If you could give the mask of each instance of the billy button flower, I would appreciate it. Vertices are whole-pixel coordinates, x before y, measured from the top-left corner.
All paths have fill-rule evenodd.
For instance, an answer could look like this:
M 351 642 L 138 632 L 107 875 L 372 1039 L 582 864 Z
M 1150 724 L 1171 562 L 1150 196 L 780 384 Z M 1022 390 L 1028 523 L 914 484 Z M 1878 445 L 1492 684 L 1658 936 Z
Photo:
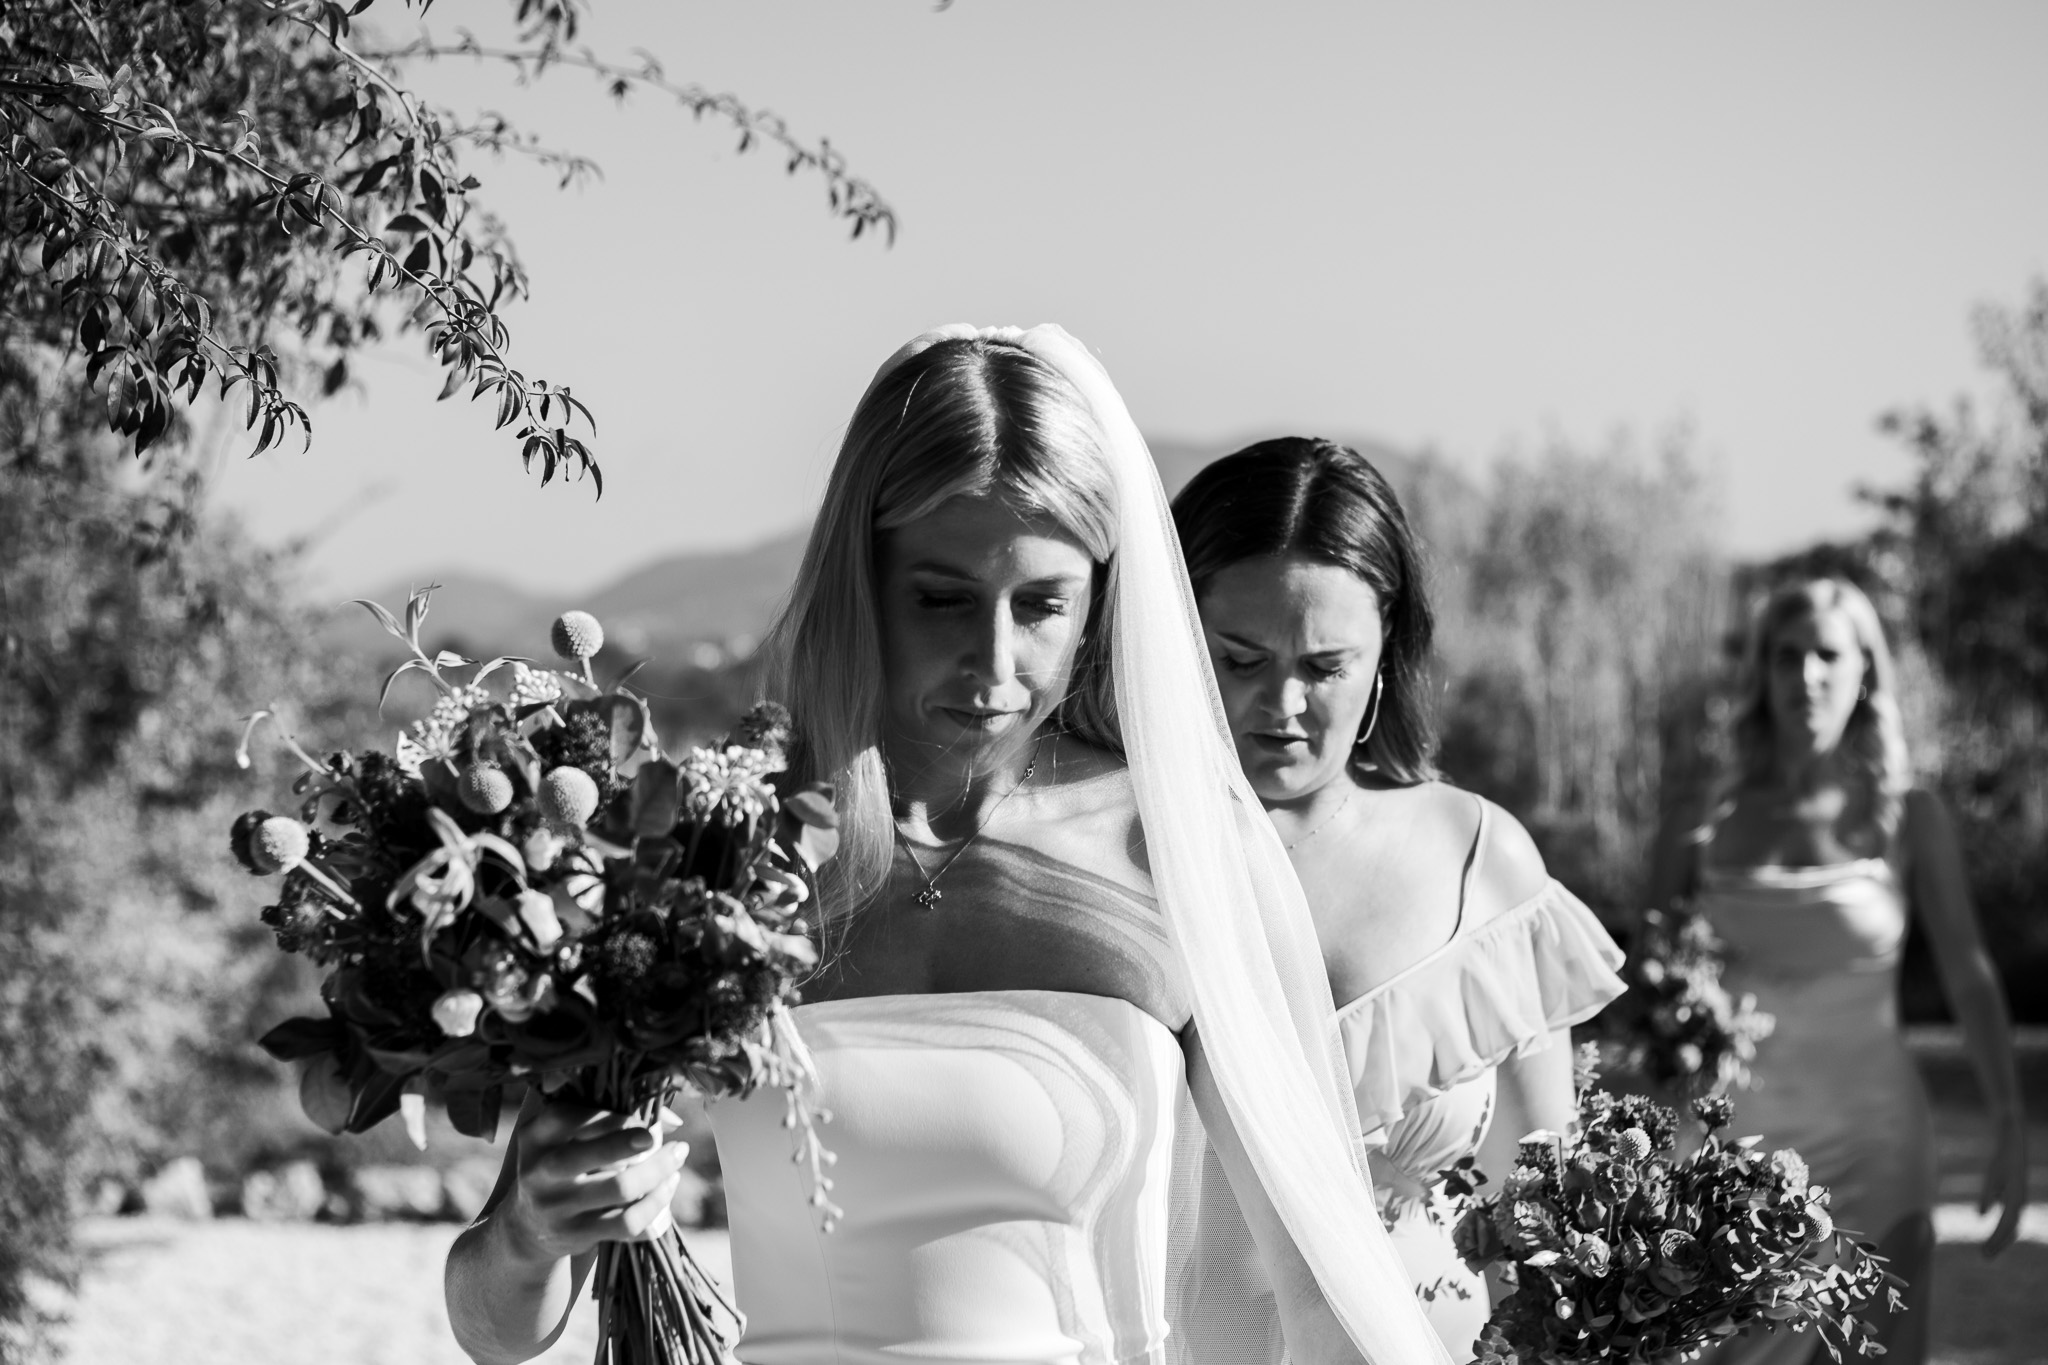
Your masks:
M 597 811 L 601 794 L 597 781 L 581 767 L 561 766 L 553 769 L 543 778 L 537 800 L 542 816 L 557 824 L 580 828 L 586 824 Z
M 338 905 L 356 908 L 353 896 L 309 858 L 313 851 L 313 833 L 298 820 L 259 810 L 245 813 L 235 821 L 230 832 L 231 849 L 244 867 L 256 875 L 299 874 L 318 884 Z M 329 907 L 337 916 L 340 910 Z
M 560 615 L 552 624 L 550 635 L 551 643 L 557 655 L 580 665 L 584 682 L 594 686 L 590 660 L 602 650 L 605 632 L 598 620 L 588 612 L 573 610 Z
M 510 775 L 494 764 L 476 763 L 464 770 L 458 785 L 458 797 L 464 807 L 479 815 L 490 816 L 502 813 L 511 806 L 515 797 L 515 789 Z

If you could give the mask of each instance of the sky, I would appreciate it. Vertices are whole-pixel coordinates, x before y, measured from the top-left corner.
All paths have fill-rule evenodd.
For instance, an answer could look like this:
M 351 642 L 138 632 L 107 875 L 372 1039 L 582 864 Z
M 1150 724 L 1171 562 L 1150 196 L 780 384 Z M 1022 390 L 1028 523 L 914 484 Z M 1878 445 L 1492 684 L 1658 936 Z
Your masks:
M 1764 555 L 1869 524 L 1854 487 L 1903 478 L 1908 462 L 1875 425 L 1882 411 L 1984 390 L 1968 322 L 1977 305 L 2015 302 L 2048 265 L 2046 5 L 2024 2 L 1659 5 L 1146 0 L 599 0 L 583 38 L 607 56 L 652 51 L 672 74 L 780 113 L 799 137 L 827 136 L 898 211 L 897 242 L 849 241 L 819 183 L 654 96 L 615 106 L 589 78 L 558 70 L 531 87 L 457 61 L 419 70 L 416 85 L 456 108 L 491 108 L 602 163 L 602 181 L 567 193 L 531 166 L 478 160 L 479 198 L 507 220 L 535 286 L 508 314 L 516 366 L 571 388 L 596 411 L 605 485 L 538 486 L 483 406 L 435 402 L 441 379 L 415 338 L 362 360 L 361 385 L 314 410 L 314 448 L 246 459 L 238 432 L 224 445 L 212 496 L 272 542 L 305 537 L 312 586 L 341 597 L 445 570 L 484 572 L 553 596 L 578 593 L 667 554 L 750 545 L 808 520 L 849 412 L 876 366 L 908 336 L 939 322 L 1061 323 L 1100 353 L 1142 428 L 1156 436 L 1227 444 L 1287 432 L 1363 437 L 1435 452 L 1478 477 L 1506 452 L 1685 427 L 1718 478 L 1730 550 Z M 510 0 L 442 0 L 429 28 L 488 27 Z

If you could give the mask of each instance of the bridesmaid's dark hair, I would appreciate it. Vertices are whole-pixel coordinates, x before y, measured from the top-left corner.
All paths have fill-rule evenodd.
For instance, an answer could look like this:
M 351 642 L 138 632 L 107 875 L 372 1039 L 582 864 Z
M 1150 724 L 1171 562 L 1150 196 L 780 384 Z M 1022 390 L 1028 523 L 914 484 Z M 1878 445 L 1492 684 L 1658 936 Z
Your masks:
M 1396 494 L 1381 473 L 1357 451 L 1320 438 L 1284 437 L 1256 443 L 1203 468 L 1173 500 L 1173 511 L 1197 601 L 1218 572 L 1245 559 L 1298 555 L 1349 570 L 1374 591 L 1380 601 L 1384 641 L 1380 666 L 1384 681 L 1372 731 L 1363 749 L 1354 749 L 1354 764 L 1404 786 L 1435 780 L 1438 741 L 1430 680 L 1435 617 L 1428 601 L 1420 551 Z

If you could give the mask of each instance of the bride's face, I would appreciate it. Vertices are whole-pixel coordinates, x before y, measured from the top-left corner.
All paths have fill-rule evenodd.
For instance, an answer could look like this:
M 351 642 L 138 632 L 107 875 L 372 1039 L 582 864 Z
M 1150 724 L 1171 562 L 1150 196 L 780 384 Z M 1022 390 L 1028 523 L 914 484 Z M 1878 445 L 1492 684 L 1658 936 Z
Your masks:
M 1094 563 L 1082 544 L 1052 522 L 1022 518 L 999 498 L 959 497 L 912 525 L 886 533 L 879 548 L 878 570 L 888 721 L 892 746 L 928 759 L 949 753 L 971 761 L 1026 741 L 1069 693 L 1092 602 Z
M 1300 800 L 1336 780 L 1348 780 L 1347 764 L 1369 707 L 1384 642 L 1380 602 L 1374 590 L 1346 568 L 1292 556 L 1238 561 L 1213 575 L 1199 603 L 1208 645 L 1242 767 L 1257 795 L 1269 805 Z

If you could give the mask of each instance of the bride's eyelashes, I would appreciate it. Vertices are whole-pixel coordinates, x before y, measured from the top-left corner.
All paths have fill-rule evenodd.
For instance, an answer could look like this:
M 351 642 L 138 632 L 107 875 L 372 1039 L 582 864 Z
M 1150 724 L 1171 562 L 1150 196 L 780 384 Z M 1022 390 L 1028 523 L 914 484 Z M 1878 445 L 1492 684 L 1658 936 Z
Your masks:
M 1019 597 L 1012 602 L 1013 616 L 1025 620 L 1043 620 L 1069 615 L 1072 609 L 1072 602 L 1066 596 L 1049 595 L 1041 597 Z M 915 603 L 920 610 L 936 614 L 970 610 L 976 605 L 976 598 L 967 594 L 917 590 L 914 594 Z

